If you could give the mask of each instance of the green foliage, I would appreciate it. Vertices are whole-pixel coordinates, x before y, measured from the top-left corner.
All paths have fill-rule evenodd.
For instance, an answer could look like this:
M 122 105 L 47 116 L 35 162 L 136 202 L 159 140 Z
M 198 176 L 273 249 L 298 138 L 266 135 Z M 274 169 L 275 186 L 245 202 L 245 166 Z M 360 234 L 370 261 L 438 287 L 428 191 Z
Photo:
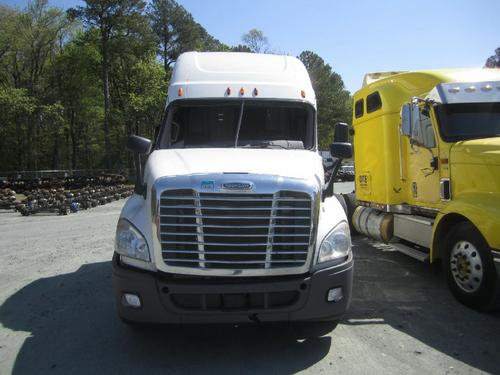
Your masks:
M 229 50 L 229 47 L 223 44 L 211 36 L 200 24 L 196 23 L 189 12 L 183 7 L 173 0 L 153 0 L 148 7 L 147 14 L 151 24 L 151 28 L 156 37 L 158 46 L 158 53 L 161 57 L 163 61 L 165 72 L 168 76 L 172 65 L 181 53 L 188 51 L 220 51 Z
M 235 52 L 245 52 L 249 53 L 252 52 L 248 46 L 240 44 L 238 45 L 231 48 L 230 47 L 230 51 Z
M 215 39 L 181 6 L 173 0 L 154 0 L 146 7 L 142 0 L 86 0 L 82 6 L 66 11 L 49 6 L 46 0 L 34 0 L 22 11 L 0 4 L 0 171 L 44 169 L 88 169 L 109 167 L 117 169 L 132 167 L 131 154 L 123 147 L 129 134 L 138 134 L 152 138 L 161 119 L 171 68 L 181 52 L 192 51 L 213 51 L 268 52 L 268 40 L 261 31 L 254 29 L 249 31 L 244 39 L 245 45 L 230 47 Z M 327 146 L 331 140 L 331 125 L 336 121 L 348 121 L 350 97 L 338 75 L 318 56 L 309 51 L 300 55 L 311 75 L 318 97 L 321 146 Z
M 323 59 L 312 51 L 304 51 L 298 57 L 304 64 L 309 73 L 316 96 L 318 112 L 317 118 L 318 124 L 318 140 L 320 149 L 328 149 L 333 139 L 333 125 L 338 122 L 343 122 L 350 123 L 351 119 L 351 97 L 349 92 L 345 89 L 343 81 L 339 74 L 335 73 L 329 65 L 325 63 Z
M 500 68 L 500 47 L 495 50 L 495 54 L 489 57 L 487 60 L 485 64 L 485 68 Z
M 264 35 L 263 31 L 253 28 L 246 33 L 242 36 L 242 40 L 244 44 L 251 52 L 258 53 L 264 53 L 268 52 L 269 48 L 268 38 Z

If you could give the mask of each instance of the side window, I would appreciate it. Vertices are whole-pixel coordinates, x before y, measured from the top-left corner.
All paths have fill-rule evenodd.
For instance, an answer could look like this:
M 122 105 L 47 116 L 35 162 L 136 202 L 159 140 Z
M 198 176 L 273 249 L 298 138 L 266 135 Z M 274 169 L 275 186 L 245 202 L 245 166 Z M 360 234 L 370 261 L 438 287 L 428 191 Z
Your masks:
M 379 92 L 375 92 L 367 96 L 367 113 L 370 113 L 382 108 L 382 103 L 381 98 Z
M 364 101 L 365 100 L 361 99 L 355 102 L 355 118 L 359 118 L 363 116 L 364 112 Z
M 430 116 L 429 110 L 425 108 L 418 108 L 417 106 L 412 109 L 412 139 L 421 144 L 430 148 L 436 147 L 436 143 L 434 133 L 432 126 L 432 122 Z

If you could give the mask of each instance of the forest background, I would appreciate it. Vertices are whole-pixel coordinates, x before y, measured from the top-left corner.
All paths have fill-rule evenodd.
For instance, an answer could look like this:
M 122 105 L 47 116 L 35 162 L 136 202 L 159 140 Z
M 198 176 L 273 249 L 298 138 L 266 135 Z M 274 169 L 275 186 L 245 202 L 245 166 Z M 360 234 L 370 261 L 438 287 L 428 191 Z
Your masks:
M 125 147 L 127 137 L 135 133 L 152 139 L 161 117 L 170 76 L 177 57 L 184 51 L 223 51 L 275 53 L 262 30 L 251 29 L 241 37 L 241 44 L 234 46 L 227 45 L 211 36 L 203 26 L 196 22 L 188 11 L 174 0 L 154 0 L 147 4 L 141 0 L 86 0 L 84 5 L 66 10 L 50 6 L 46 0 L 33 0 L 22 10 L 0 4 L 0 171 L 53 170 L 67 169 L 80 170 L 123 170 L 133 166 L 132 157 Z M 352 97 L 345 87 L 342 78 L 314 51 L 303 51 L 298 57 L 308 69 L 318 101 L 318 136 L 321 149 L 326 149 L 332 138 L 333 124 L 337 122 L 350 122 Z M 500 67 L 500 47 L 485 63 L 490 67 Z

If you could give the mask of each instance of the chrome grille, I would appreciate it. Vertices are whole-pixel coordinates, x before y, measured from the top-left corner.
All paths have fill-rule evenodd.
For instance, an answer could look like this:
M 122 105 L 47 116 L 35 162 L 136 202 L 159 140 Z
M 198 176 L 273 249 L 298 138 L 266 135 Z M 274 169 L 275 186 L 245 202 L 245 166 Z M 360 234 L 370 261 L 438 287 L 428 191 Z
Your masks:
M 202 193 L 189 189 L 165 190 L 160 197 L 160 238 L 163 260 L 168 266 L 215 269 L 262 269 L 290 267 L 299 267 L 305 264 L 310 243 L 312 202 L 308 194 L 300 192 L 282 191 L 272 194 Z

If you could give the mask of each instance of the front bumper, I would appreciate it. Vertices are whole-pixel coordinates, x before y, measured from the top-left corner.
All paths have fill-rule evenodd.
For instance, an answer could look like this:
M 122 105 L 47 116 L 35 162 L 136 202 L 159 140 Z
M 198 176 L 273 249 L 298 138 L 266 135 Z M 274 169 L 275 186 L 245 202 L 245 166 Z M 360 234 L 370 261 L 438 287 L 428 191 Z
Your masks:
M 321 320 L 337 320 L 344 314 L 350 305 L 353 274 L 353 262 L 352 257 L 342 264 L 319 270 L 310 274 L 283 277 L 227 278 L 184 277 L 143 271 L 131 268 L 121 263 L 116 253 L 113 259 L 113 285 L 117 309 L 120 317 L 129 321 L 153 323 L 234 323 Z M 123 293 L 132 293 L 140 296 L 141 308 L 127 307 L 123 302 Z M 342 298 L 337 302 L 327 302 L 328 289 L 342 287 Z

